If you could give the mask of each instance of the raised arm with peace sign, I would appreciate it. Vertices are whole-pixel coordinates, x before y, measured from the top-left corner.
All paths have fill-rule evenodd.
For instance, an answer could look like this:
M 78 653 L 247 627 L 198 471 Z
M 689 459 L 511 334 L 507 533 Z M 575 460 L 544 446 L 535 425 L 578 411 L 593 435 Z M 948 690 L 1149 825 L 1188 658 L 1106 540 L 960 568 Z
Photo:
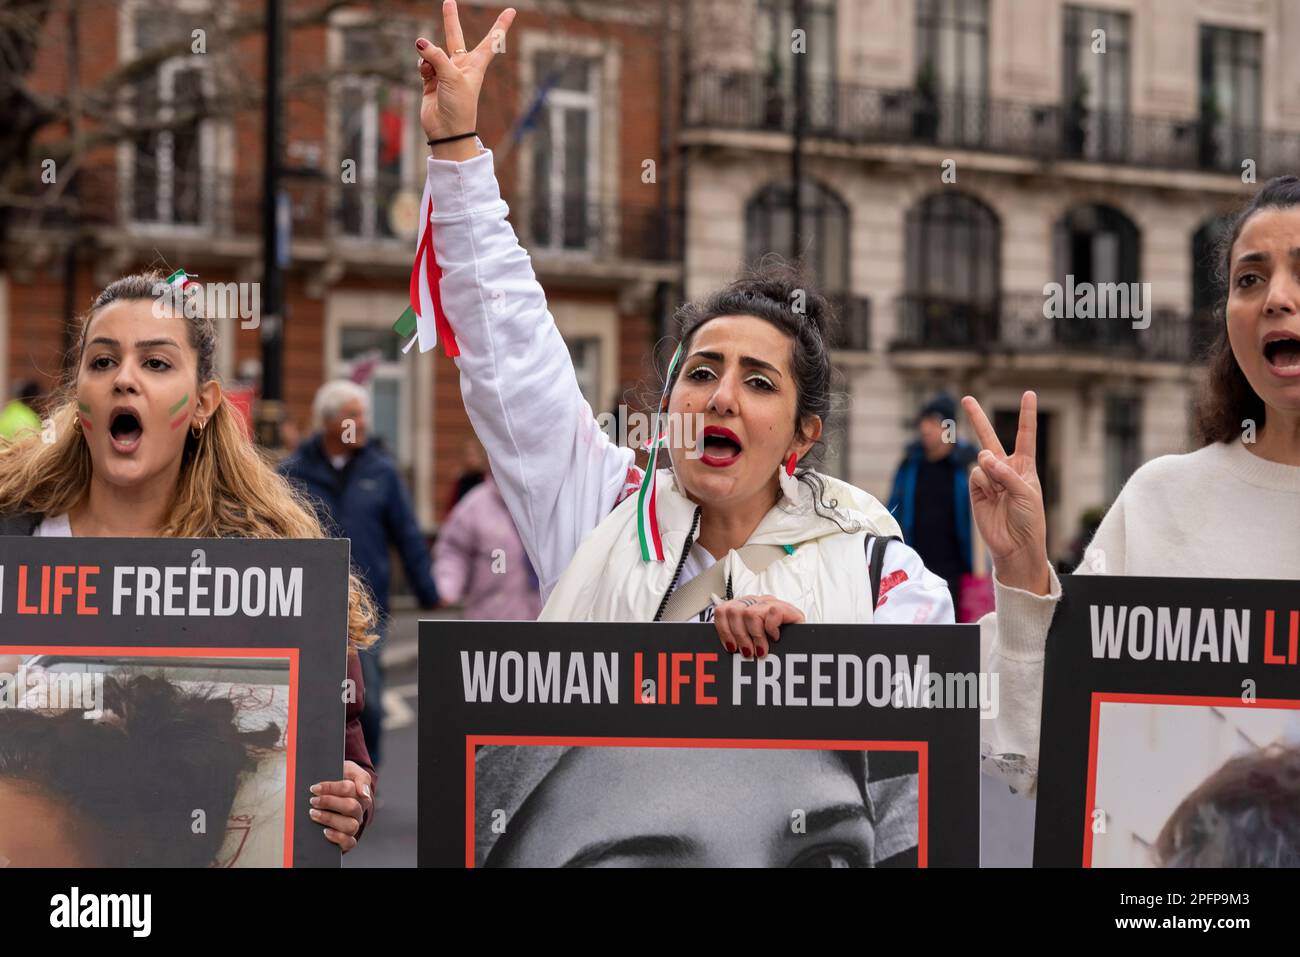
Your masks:
M 422 126 L 429 141 L 458 136 L 476 130 L 478 101 L 486 70 L 495 57 L 504 47 L 505 36 L 517 12 L 509 7 L 500 14 L 492 28 L 472 50 L 467 49 L 455 0 L 444 0 L 443 11 L 446 51 L 422 36 L 416 40 L 420 74 L 424 82 L 421 115 Z M 471 137 L 432 147 L 435 158 L 461 161 L 474 157 L 478 150 Z
M 1042 490 L 1037 476 L 1035 459 L 1037 398 L 1035 392 L 1027 391 L 1022 397 L 1015 453 L 1007 455 L 986 415 L 973 397 L 965 396 L 962 401 L 982 448 L 970 477 L 970 493 L 975 521 L 992 555 L 997 577 L 1002 584 L 1043 595 L 1050 591 L 1050 575 L 1046 544 L 1046 522 Z

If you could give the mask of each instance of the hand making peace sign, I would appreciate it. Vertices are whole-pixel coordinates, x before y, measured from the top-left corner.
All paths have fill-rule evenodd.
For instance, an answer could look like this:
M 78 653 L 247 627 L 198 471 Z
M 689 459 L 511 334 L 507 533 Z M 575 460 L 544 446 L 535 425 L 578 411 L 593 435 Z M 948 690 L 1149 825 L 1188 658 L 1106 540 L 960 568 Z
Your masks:
M 478 100 L 487 67 L 504 45 L 505 36 L 517 12 L 508 7 L 497 19 L 492 28 L 473 50 L 467 50 L 455 0 L 444 0 L 443 11 L 446 51 L 421 36 L 415 43 L 420 56 L 419 71 L 424 83 L 421 111 L 421 123 L 428 139 L 435 140 L 476 130 Z M 477 150 L 471 139 L 456 142 L 462 153 L 468 147 L 468 157 L 476 156 Z
M 1045 596 L 1050 590 L 1049 563 L 1046 548 L 1046 522 L 1042 491 L 1036 471 L 1036 393 L 1027 390 L 1022 397 L 1015 452 L 1008 456 L 983 410 L 973 397 L 965 396 L 962 401 L 982 448 L 970 477 L 970 495 L 976 523 L 992 555 L 998 580 L 1004 584 Z

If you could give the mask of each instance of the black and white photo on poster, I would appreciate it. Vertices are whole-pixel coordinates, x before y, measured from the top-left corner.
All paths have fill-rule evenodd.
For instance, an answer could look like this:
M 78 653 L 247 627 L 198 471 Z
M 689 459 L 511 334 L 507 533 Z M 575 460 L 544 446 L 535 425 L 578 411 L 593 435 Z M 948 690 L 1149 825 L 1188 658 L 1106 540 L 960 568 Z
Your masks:
M 1047 646 L 1035 844 L 1035 865 L 1101 867 L 1300 867 L 1300 596 L 1288 582 L 1066 576 Z
M 716 634 L 705 624 L 439 622 L 421 623 L 420 865 L 481 867 L 708 866 L 786 867 L 973 866 L 978 862 L 979 719 L 996 706 L 995 690 L 978 673 L 978 634 L 961 626 L 796 626 L 761 660 L 716 651 Z

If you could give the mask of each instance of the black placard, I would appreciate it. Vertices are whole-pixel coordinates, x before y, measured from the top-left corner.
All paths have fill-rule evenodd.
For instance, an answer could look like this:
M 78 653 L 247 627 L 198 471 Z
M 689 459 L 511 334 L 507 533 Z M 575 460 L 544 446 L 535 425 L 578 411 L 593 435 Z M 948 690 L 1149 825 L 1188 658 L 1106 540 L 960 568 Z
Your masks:
M 1084 576 L 1066 576 L 1047 644 L 1035 844 L 1035 866 L 1133 866 L 1264 863 L 1295 848 L 1270 821 L 1269 778 L 1285 766 L 1264 760 L 1293 748 L 1300 730 L 1300 587 L 1296 582 Z M 1179 837 L 1177 855 L 1162 857 L 1156 847 L 1166 826 Z M 1229 783 L 1239 768 L 1245 787 Z
M 420 623 L 419 861 L 422 866 L 699 863 L 764 865 L 859 866 L 869 863 L 862 849 L 825 849 L 868 820 L 874 844 L 870 863 L 973 866 L 978 864 L 979 632 L 968 626 L 803 625 L 786 628 L 768 658 L 758 662 L 722 652 L 714 626 L 700 624 L 459 622 Z M 910 825 L 915 830 L 911 851 L 884 856 Z M 865 757 L 866 797 L 847 785 L 859 781 Z
M 23 668 L 0 677 L 0 704 L 13 707 L 21 694 L 28 710 L 51 715 L 49 708 L 79 707 L 67 689 L 82 687 L 86 704 L 96 699 L 94 675 L 163 677 L 183 691 L 231 698 L 238 730 L 280 729 L 279 739 L 254 751 L 259 771 L 242 771 L 241 783 L 254 773 L 265 775 L 265 784 L 253 796 L 277 818 L 283 808 L 283 833 L 275 824 L 279 863 L 288 866 L 338 867 L 339 853 L 309 816 L 309 786 L 341 778 L 345 710 L 349 544 L 346 540 L 316 540 L 0 538 L 0 659 Z M 180 834 L 151 834 L 152 841 L 184 843 L 193 829 L 214 827 L 233 832 L 209 866 L 230 865 L 252 834 L 251 824 L 242 835 L 238 801 L 227 821 L 196 820 Z M 175 751 L 179 736 L 158 722 L 158 766 L 202 766 L 208 759 L 203 736 L 191 735 L 195 752 L 162 753 L 162 740 Z M 90 720 L 143 732 L 121 716 L 88 708 Z M 261 761 L 282 760 L 283 782 L 279 765 L 263 773 Z M 53 676 L 85 674 L 82 683 Z M 175 785 L 160 779 L 155 791 Z M 239 783 L 241 800 L 250 793 Z

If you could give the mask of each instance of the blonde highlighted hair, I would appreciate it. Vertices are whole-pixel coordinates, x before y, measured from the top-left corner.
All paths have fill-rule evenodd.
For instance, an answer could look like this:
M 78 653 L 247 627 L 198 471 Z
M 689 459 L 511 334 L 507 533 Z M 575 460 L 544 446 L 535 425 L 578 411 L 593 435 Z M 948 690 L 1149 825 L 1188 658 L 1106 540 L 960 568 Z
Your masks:
M 177 486 L 159 534 L 164 537 L 313 538 L 326 537 L 307 498 L 282 477 L 247 437 L 234 411 L 221 401 L 198 434 L 186 438 Z M 47 432 L 53 432 L 53 442 L 34 435 L 12 443 L 0 439 L 0 513 L 64 514 L 76 506 L 87 496 L 94 465 L 78 422 L 75 370 L 49 404 Z M 74 369 L 79 369 L 87 328 L 98 311 L 115 302 L 156 300 L 167 284 L 162 272 L 152 271 L 121 277 L 103 290 L 79 322 Z M 376 610 L 368 589 L 355 574 L 349 574 L 348 635 L 350 648 L 365 647 L 375 642 Z M 213 321 L 201 315 L 185 316 L 190 344 L 198 353 L 198 385 L 215 380 L 214 359 L 217 338 Z

